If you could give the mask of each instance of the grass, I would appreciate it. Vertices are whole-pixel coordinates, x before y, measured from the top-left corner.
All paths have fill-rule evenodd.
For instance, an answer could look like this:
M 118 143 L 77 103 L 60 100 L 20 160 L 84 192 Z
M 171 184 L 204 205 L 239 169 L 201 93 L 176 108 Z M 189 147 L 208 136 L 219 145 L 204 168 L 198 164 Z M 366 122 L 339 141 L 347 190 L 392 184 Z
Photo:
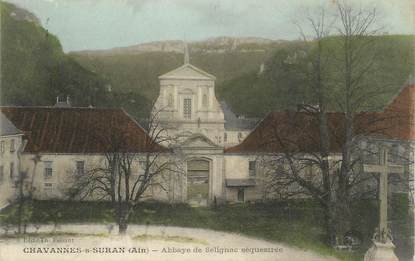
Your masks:
M 323 213 L 319 205 L 309 200 L 262 203 L 254 204 L 242 204 L 222 206 L 215 209 L 206 207 L 193 208 L 185 204 L 142 203 L 132 216 L 130 220 L 130 224 L 162 225 L 203 228 L 221 231 L 238 233 L 271 241 L 279 242 L 304 249 L 308 249 L 324 255 L 333 255 L 342 260 L 361 260 L 365 251 L 369 246 L 373 231 L 377 221 L 377 210 L 375 201 L 366 201 L 356 204 L 354 219 L 354 229 L 362 233 L 364 240 L 363 246 L 357 252 L 338 251 L 326 246 L 324 242 Z M 30 219 L 30 223 L 98 223 L 115 222 L 109 204 L 104 202 L 80 202 L 34 201 Z M 394 211 L 391 211 L 392 228 L 394 232 L 398 255 L 403 260 L 408 260 L 413 255 L 412 240 L 413 223 L 408 211 L 408 199 L 403 196 L 394 196 L 391 201 Z M 144 235 L 137 235 L 137 240 L 159 240 L 158 236 Z M 14 205 L 0 213 L 4 219 L 13 212 Z M 190 238 L 164 238 L 164 240 L 194 240 Z
M 360 260 L 363 253 L 342 252 L 333 250 L 324 244 L 324 234 L 322 223 L 321 212 L 317 205 L 305 201 L 303 202 L 282 203 L 247 205 L 235 205 L 223 207 L 217 209 L 205 208 L 192 208 L 185 205 L 166 206 L 156 205 L 143 205 L 133 217 L 133 223 L 141 223 L 156 225 L 169 225 L 185 227 L 195 227 L 222 231 L 239 233 L 250 236 L 265 239 L 271 241 L 281 242 L 304 249 L 308 249 L 326 255 L 333 255 L 343 260 Z M 153 214 L 144 215 L 145 212 Z

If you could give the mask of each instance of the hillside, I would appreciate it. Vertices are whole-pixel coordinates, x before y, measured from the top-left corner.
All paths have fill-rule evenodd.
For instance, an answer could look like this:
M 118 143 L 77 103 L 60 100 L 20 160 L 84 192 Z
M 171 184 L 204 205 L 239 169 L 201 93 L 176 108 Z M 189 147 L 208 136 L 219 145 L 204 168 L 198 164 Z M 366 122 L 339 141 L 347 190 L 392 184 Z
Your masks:
M 191 63 L 218 77 L 216 93 L 220 100 L 226 100 L 236 113 L 257 117 L 261 117 L 271 110 L 293 108 L 298 104 L 304 102 L 313 102 L 305 81 L 304 75 L 300 71 L 304 70 L 304 64 L 286 63 L 287 59 L 310 47 L 295 41 L 275 41 L 258 38 L 241 38 L 220 37 L 189 43 Z M 96 51 L 84 51 L 70 54 L 74 58 L 87 68 L 104 76 L 106 81 L 110 82 L 114 90 L 143 95 L 150 101 L 155 99 L 158 94 L 158 76 L 181 65 L 183 61 L 183 44 L 180 40 L 148 43 L 127 47 Z M 375 102 L 381 105 L 386 103 L 399 89 L 411 73 L 413 74 L 415 66 L 414 48 L 415 36 L 406 36 L 392 35 L 375 37 L 375 43 L 377 52 L 374 66 L 378 70 L 370 75 L 370 84 L 384 94 L 380 95 Z M 335 37 L 326 40 L 327 47 L 335 53 L 339 51 L 341 46 Z M 259 74 L 261 65 L 263 65 L 263 72 Z M 307 54 L 302 59 L 306 62 Z M 337 65 L 331 65 L 332 69 Z
M 81 64 L 90 70 L 101 74 L 112 85 L 113 90 L 140 93 L 150 100 L 154 100 L 158 95 L 158 76 L 178 67 L 183 63 L 183 41 L 166 41 L 141 44 L 128 47 L 116 48 L 108 50 L 74 52 L 69 54 Z M 291 44 L 286 41 L 275 41 L 259 38 L 240 38 L 220 37 L 197 42 L 189 42 L 190 62 L 217 77 L 217 84 L 240 76 L 253 71 L 259 71 L 260 65 L 277 50 Z
M 0 2 L 1 20 L 1 72 L 2 76 L 1 83 L 1 97 L 0 104 L 5 105 L 53 105 L 57 96 L 70 96 L 75 105 L 99 105 L 108 102 L 104 88 L 104 82 L 99 76 L 85 69 L 72 58 L 65 54 L 58 39 L 43 28 L 35 15 L 12 4 Z
M 84 51 L 65 54 L 58 39 L 42 27 L 38 19 L 32 13 L 8 3 L 0 2 L 2 24 L 1 29 L 1 74 L 0 105 L 53 105 L 57 96 L 70 96 L 74 105 L 114 106 L 126 108 L 128 112 L 138 117 L 146 115 L 151 108 L 152 101 L 156 99 L 159 89 L 158 76 L 183 64 L 183 41 L 154 42 L 105 50 Z M 225 100 L 237 114 L 243 114 L 247 116 L 262 117 L 271 110 L 293 108 L 300 103 L 313 103 L 312 93 L 306 88 L 307 80 L 304 74 L 309 53 L 313 48 L 296 41 L 280 41 L 251 37 L 240 38 L 218 37 L 200 41 L 188 43 L 191 63 L 216 76 L 216 94 L 220 100 Z M 415 62 L 414 48 L 415 36 L 405 36 L 394 35 L 374 37 L 377 53 L 374 65 L 375 71 L 367 75 L 367 84 L 383 93 L 376 100 L 377 105 L 382 106 L 395 95 L 410 74 L 414 74 Z M 339 53 L 341 44 L 334 37 L 326 40 L 326 44 L 334 54 Z M 333 87 L 339 80 L 339 72 L 333 69 L 339 66 L 331 63 L 329 71 Z
M 227 101 L 236 112 L 250 116 L 262 116 L 272 110 L 283 110 L 288 108 L 295 109 L 298 104 L 314 102 L 306 81 L 304 73 L 308 56 L 299 48 L 291 47 L 277 51 L 265 64 L 264 72 L 260 75 L 254 71 L 224 82 L 219 85 L 216 92 L 218 96 Z M 365 84 L 377 93 L 374 97 L 366 97 L 369 109 L 374 108 L 380 109 L 388 103 L 408 79 L 410 74 L 415 75 L 415 36 L 404 35 L 374 36 L 372 48 L 376 53 L 372 68 L 366 75 Z M 331 59 L 332 63 L 327 66 L 327 74 L 329 79 L 330 93 L 336 93 L 335 87 L 342 79 L 338 72 L 339 65 L 333 63 L 336 59 Z M 325 45 L 330 52 L 327 56 L 340 55 L 339 38 L 333 37 L 326 40 Z M 330 105 L 332 110 L 337 110 L 334 97 Z M 298 58 L 293 61 L 287 61 L 294 57 Z M 303 53 L 304 57 L 298 55 Z
M 277 47 L 282 44 L 290 42 L 285 40 L 274 40 L 256 37 L 232 37 L 222 36 L 207 39 L 202 41 L 195 41 L 188 43 L 188 47 L 194 52 L 217 53 L 221 53 L 229 51 L 248 52 L 265 52 L 274 47 Z M 135 54 L 149 52 L 169 52 L 184 53 L 184 42 L 180 40 L 168 40 L 166 41 L 159 41 L 144 43 L 123 47 L 119 47 L 103 50 L 87 50 L 72 52 L 75 54 L 98 56 L 103 56 L 125 54 Z

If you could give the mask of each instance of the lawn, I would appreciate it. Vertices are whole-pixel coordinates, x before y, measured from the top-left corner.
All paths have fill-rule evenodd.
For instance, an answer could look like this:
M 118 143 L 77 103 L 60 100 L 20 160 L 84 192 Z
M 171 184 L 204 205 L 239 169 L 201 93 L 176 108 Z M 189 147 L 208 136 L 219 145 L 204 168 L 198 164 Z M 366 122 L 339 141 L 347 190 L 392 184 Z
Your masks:
M 361 260 L 369 244 L 377 219 L 376 201 L 365 201 L 355 205 L 357 210 L 353 222 L 355 229 L 361 232 L 364 238 L 364 245 L 357 252 L 336 251 L 324 245 L 324 237 L 322 211 L 320 207 L 312 201 L 308 200 L 296 201 L 274 202 L 255 204 L 248 204 L 228 205 L 215 208 L 202 207 L 194 208 L 184 204 L 143 203 L 135 212 L 130 221 L 136 224 L 163 225 L 204 228 L 215 230 L 239 233 L 268 240 L 282 242 L 290 245 L 312 250 L 322 254 L 333 255 L 343 260 Z M 33 207 L 30 213 L 29 223 L 57 223 L 86 222 L 97 223 L 114 222 L 112 212 L 108 203 L 102 202 L 73 202 L 51 201 L 33 201 Z M 413 227 L 409 213 L 407 200 L 401 196 L 395 196 L 392 201 L 393 209 L 391 217 L 398 254 L 402 260 L 409 260 L 413 253 L 411 239 Z M 12 216 L 16 208 L 12 205 L 1 213 L 2 220 Z

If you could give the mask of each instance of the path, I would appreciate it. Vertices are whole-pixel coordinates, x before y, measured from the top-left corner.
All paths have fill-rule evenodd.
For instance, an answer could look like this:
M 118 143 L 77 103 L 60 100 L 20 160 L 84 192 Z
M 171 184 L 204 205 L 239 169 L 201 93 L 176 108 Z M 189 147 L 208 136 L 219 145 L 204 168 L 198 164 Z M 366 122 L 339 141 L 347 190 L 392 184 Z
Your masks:
M 91 236 L 91 234 L 104 234 L 108 233 L 107 225 L 89 224 L 69 224 L 60 226 L 57 231 L 67 233 L 78 233 L 89 234 L 89 236 L 47 236 L 43 237 L 48 242 L 39 242 L 41 237 L 29 237 L 17 239 L 0 239 L 0 261 L 19 260 L 63 261 L 70 260 L 76 261 L 93 260 L 99 261 L 120 260 L 124 261 L 135 260 L 166 260 L 170 261 L 181 260 L 213 261 L 218 260 L 228 261 L 239 260 L 247 261 L 252 260 L 264 261 L 281 260 L 287 260 L 291 261 L 298 260 L 304 261 L 337 260 L 333 257 L 322 256 L 313 252 L 303 250 L 280 243 L 275 243 L 232 233 L 228 233 L 202 229 L 176 227 L 129 225 L 127 236 L 123 237 L 118 236 L 116 225 L 110 236 Z M 53 229 L 53 225 L 44 225 L 39 228 L 39 233 L 50 233 Z M 52 251 L 72 251 L 81 253 L 64 254 L 43 252 Z M 35 231 L 34 227 L 30 226 L 28 232 Z M 24 253 L 33 251 L 42 253 Z M 93 253 L 95 252 L 107 252 L 105 253 Z M 55 240 L 60 242 L 51 242 Z

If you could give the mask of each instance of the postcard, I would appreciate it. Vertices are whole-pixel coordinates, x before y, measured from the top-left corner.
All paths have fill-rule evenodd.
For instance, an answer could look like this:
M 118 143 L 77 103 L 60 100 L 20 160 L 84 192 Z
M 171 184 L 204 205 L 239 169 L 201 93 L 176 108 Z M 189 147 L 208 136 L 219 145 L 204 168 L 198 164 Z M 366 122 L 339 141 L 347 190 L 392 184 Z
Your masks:
M 1 0 L 0 164 L 0 261 L 69 260 L 313 260 L 414 260 L 415 69 L 415 3 L 410 0 L 311 0 L 305 1 L 253 0 Z

